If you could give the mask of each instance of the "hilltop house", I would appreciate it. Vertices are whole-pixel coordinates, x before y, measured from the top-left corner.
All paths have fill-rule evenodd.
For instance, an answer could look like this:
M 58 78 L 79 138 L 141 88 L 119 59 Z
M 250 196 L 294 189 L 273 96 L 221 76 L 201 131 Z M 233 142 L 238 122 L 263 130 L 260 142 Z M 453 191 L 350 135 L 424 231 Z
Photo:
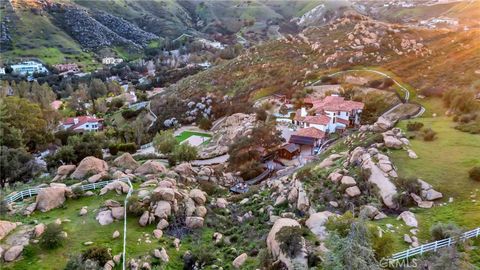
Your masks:
M 17 64 L 11 66 L 12 70 L 12 72 L 17 74 L 24 75 L 32 75 L 35 73 L 48 73 L 48 71 L 43 64 L 33 61 L 26 61 L 21 63 Z
M 68 130 L 81 133 L 87 131 L 97 131 L 102 129 L 103 127 L 103 119 L 95 118 L 97 117 L 85 116 L 81 116 L 77 117 L 72 117 L 68 118 L 63 122 L 61 123 L 60 128 L 60 129 L 64 130 Z
M 106 57 L 102 59 L 102 64 L 107 65 L 115 65 L 123 62 L 123 59 L 120 58 Z
M 56 68 L 60 73 L 60 75 L 62 75 L 70 73 L 76 73 L 80 72 L 80 70 L 77 64 L 73 63 L 68 63 L 66 64 L 57 64 L 52 67 Z
M 348 128 L 360 125 L 360 116 L 365 104 L 361 102 L 351 101 L 337 95 L 331 95 L 323 99 L 305 98 L 303 107 L 297 111 L 292 122 L 298 129 L 291 135 L 289 142 L 301 145 L 306 145 L 312 147 L 320 146 L 327 138 L 329 133 L 342 132 Z

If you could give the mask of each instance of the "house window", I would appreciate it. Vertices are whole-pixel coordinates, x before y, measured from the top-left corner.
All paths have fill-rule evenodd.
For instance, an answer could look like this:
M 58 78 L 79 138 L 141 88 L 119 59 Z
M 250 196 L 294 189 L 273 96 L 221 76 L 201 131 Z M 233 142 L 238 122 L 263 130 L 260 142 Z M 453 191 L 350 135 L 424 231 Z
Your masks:
M 90 127 L 88 126 L 90 125 L 86 124 L 86 128 Z

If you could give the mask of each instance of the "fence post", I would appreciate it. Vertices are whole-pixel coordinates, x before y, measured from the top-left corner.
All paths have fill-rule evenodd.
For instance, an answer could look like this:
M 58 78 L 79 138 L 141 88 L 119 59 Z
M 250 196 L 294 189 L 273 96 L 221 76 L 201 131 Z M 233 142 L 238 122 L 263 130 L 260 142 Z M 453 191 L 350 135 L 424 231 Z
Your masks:
M 451 244 L 451 238 L 448 238 L 448 246 L 452 245 Z
M 435 252 L 437 249 L 437 247 L 438 241 L 435 241 L 434 250 Z
M 477 228 L 476 231 L 476 236 L 477 238 L 480 234 L 480 228 Z
M 423 254 L 424 245 L 421 245 L 420 248 L 420 254 Z

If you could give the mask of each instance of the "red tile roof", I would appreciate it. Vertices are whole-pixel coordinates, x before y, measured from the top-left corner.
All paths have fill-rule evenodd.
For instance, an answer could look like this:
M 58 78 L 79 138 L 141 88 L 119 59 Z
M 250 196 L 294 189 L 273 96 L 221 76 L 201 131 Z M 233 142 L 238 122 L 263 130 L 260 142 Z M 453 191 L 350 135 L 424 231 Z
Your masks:
M 318 129 L 313 127 L 308 127 L 310 128 L 303 128 L 296 131 L 291 135 L 294 136 L 292 135 L 307 137 L 318 139 L 321 139 L 325 137 L 325 133 L 322 131 Z
M 362 110 L 364 107 L 364 103 L 355 101 L 347 100 L 343 97 L 339 96 L 328 96 L 321 100 L 317 100 L 310 98 L 304 98 L 313 104 L 313 108 L 315 108 L 317 112 L 326 111 L 324 110 L 331 111 L 343 111 Z
M 86 123 L 95 123 L 104 121 L 101 119 L 89 116 L 81 116 L 77 117 L 71 117 L 66 119 L 62 124 L 65 125 L 74 125 L 68 128 L 73 130 L 82 125 Z M 78 120 L 77 124 L 75 124 L 75 119 L 79 119 Z
M 340 118 L 336 118 L 336 121 L 342 124 L 344 124 L 348 126 L 350 123 L 350 121 L 345 119 Z
M 331 118 L 325 115 L 319 115 L 315 116 L 308 116 L 304 117 L 303 122 L 310 123 L 308 124 L 326 125 L 330 122 Z

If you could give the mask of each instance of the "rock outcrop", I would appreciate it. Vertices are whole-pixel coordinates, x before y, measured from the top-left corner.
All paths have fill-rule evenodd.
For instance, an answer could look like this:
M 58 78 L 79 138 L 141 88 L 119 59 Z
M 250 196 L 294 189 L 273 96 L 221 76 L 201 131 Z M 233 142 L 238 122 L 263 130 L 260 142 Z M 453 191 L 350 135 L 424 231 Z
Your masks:
M 135 172 L 137 174 L 143 175 L 152 174 L 156 174 L 166 172 L 166 170 L 165 166 L 161 163 L 153 160 L 149 160 L 147 161 L 136 169 Z
M 95 157 L 91 156 L 87 157 L 86 157 L 81 161 L 76 169 L 71 176 L 73 178 L 78 179 L 82 179 L 84 178 L 88 175 L 93 175 L 101 173 L 107 173 L 108 171 L 108 164 L 104 161 Z
M 66 188 L 62 187 L 49 187 L 47 188 L 40 189 L 40 190 L 36 198 L 36 209 L 41 211 L 42 212 L 46 212 L 52 209 L 56 208 L 60 206 L 65 202 L 66 198 Z
M 11 222 L 7 221 L 0 220 L 0 240 L 1 240 L 17 227 L 16 223 Z
M 133 171 L 137 169 L 140 165 L 132 156 L 130 153 L 127 152 L 116 158 L 113 162 L 114 165 L 120 168 L 127 169 L 129 169 Z

